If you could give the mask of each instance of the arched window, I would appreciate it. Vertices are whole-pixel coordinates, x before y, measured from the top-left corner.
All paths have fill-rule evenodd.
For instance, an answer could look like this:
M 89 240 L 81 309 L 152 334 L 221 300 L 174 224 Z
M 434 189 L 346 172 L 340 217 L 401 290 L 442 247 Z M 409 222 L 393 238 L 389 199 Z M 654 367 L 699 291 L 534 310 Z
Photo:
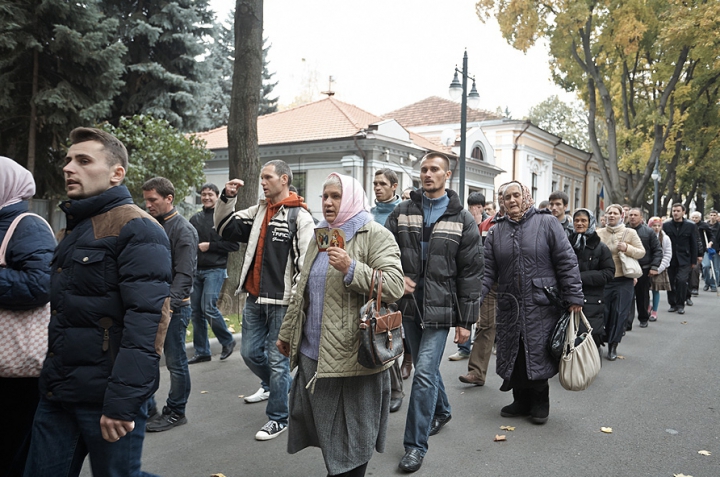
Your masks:
M 482 148 L 477 144 L 473 147 L 471 154 L 471 158 L 482 161 L 484 161 L 484 156 Z

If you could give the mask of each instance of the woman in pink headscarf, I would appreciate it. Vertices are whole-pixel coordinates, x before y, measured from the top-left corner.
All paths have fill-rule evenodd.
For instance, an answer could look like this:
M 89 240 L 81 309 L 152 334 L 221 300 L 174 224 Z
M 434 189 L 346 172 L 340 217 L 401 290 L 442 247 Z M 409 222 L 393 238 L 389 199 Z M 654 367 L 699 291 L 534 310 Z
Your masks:
M 365 368 L 358 363 L 360 309 L 367 301 L 374 269 L 383 271 L 382 302 L 394 302 L 403 295 L 404 281 L 399 249 L 391 233 L 372 219 L 366 194 L 359 182 L 352 177 L 331 173 L 323 185 L 322 205 L 324 220 L 318 224 L 318 228 L 338 229 L 344 233 L 344 248 L 332 246 L 320 253 L 317 241 L 311 242 L 305 257 L 305 265 L 279 333 L 278 347 L 283 354 L 290 357 L 291 368 L 298 368 L 290 393 L 290 407 L 288 452 L 292 454 L 312 445 L 321 448 L 328 474 L 332 476 L 363 476 L 374 451 L 383 452 L 389 411 L 390 391 L 389 364 L 380 368 Z
M 55 246 L 55 239 L 48 225 L 38 217 L 27 216 L 20 219 L 8 241 L 4 256 L 6 265 L 0 266 L 0 309 L 13 311 L 26 310 L 42 307 L 48 303 L 50 291 L 50 263 Z M 0 433 L 0 475 L 22 475 L 27 454 L 33 417 L 39 400 L 38 381 L 39 369 L 22 373 L 23 377 L 0 377 L 0 407 L 6 411 Z M 28 201 L 35 193 L 35 184 L 31 173 L 10 158 L 0 157 L 0 244 L 4 241 L 11 225 L 21 215 L 28 212 Z M 11 341 L 0 328 L 0 350 Z

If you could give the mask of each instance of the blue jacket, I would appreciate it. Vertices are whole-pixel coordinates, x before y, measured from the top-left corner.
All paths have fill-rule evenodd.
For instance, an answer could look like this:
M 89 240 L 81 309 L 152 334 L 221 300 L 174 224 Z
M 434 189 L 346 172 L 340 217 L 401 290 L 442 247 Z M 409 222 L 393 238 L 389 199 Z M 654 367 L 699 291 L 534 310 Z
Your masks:
M 65 403 L 101 404 L 103 414 L 111 418 L 130 421 L 135 418 L 141 406 L 157 389 L 159 380 L 159 358 L 170 313 L 169 299 L 171 276 L 171 258 L 168 238 L 163 229 L 153 218 L 133 204 L 126 186 L 116 186 L 94 197 L 64 201 L 60 207 L 67 215 L 67 230 L 52 259 L 51 318 L 49 329 L 49 348 L 40 379 L 40 392 L 48 400 Z
M 5 255 L 7 267 L 0 267 L 0 308 L 12 310 L 23 310 L 36 308 L 44 305 L 50 300 L 50 263 L 56 243 L 53 234 L 46 224 L 36 217 L 25 217 L 18 224 L 11 238 Z M 23 201 L 0 209 L 0 244 L 4 240 L 6 232 L 15 218 L 19 215 L 28 211 L 28 201 Z
M 402 200 L 399 196 L 395 195 L 394 200 L 387 202 L 376 202 L 376 206 L 371 209 L 371 214 L 373 214 L 375 221 L 384 226 L 386 222 L 389 215 Z

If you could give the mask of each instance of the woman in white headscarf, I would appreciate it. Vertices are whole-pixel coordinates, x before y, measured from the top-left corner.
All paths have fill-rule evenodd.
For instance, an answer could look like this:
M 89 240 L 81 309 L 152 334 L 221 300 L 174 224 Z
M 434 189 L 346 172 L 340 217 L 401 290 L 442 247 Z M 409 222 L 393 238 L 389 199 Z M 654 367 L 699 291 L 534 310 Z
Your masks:
M 610 249 L 615 265 L 615 274 L 613 279 L 606 285 L 604 297 L 605 303 L 605 330 L 608 347 L 607 360 L 614 361 L 617 357 L 617 348 L 625 332 L 625 322 L 628 310 L 632 304 L 634 289 L 634 279 L 624 276 L 619 252 L 623 252 L 628 256 L 637 260 L 643 257 L 646 252 L 636 231 L 624 225 L 624 211 L 621 205 L 613 204 L 606 208 L 605 215 L 607 223 L 606 227 L 597 231 L 598 235 L 603 243 Z
M 389 364 L 377 369 L 365 368 L 358 363 L 360 309 L 368 299 L 373 270 L 383 270 L 382 302 L 394 302 L 403 295 L 404 281 L 399 249 L 391 233 L 371 217 L 365 192 L 359 182 L 352 177 L 331 173 L 323 185 L 322 203 L 324 219 L 317 226 L 343 230 L 345 237 L 344 248 L 331 246 L 321 253 L 316 240 L 310 243 L 296 293 L 292 298 L 279 333 L 278 347 L 283 354 L 290 357 L 291 368 L 298 368 L 290 393 L 288 453 L 295 453 L 309 446 L 321 447 L 329 476 L 363 476 L 374 451 L 383 452 L 389 411 L 390 387 Z
M 8 241 L 4 256 L 6 265 L 0 267 L 0 310 L 28 310 L 41 307 L 48 303 L 50 292 L 50 263 L 55 246 L 55 239 L 47 224 L 37 217 L 29 216 L 21 219 Z M 22 377 L 0 377 L 0 408 L 5 410 L 3 424 L 0 428 L 0 475 L 22 475 L 27 454 L 33 417 L 39 400 L 38 376 Z M 20 215 L 28 212 L 28 201 L 35 193 L 35 184 L 31 173 L 11 159 L 0 156 L 0 243 L 3 242 L 12 223 Z M 0 352 L 3 344 L 10 342 L 0 329 Z

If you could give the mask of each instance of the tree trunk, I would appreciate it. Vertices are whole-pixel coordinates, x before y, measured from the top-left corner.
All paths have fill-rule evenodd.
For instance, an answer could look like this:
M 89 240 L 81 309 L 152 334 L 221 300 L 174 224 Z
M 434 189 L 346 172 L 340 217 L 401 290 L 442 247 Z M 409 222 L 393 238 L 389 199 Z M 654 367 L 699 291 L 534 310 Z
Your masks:
M 245 186 L 239 189 L 236 209 L 243 209 L 257 203 L 260 169 L 257 124 L 262 82 L 263 16 L 263 0 L 237 0 L 235 14 L 235 55 L 228 129 L 229 178 L 241 178 Z M 240 310 L 241 302 L 233 292 L 238 288 L 243 254 L 238 252 L 229 255 L 228 268 L 228 278 L 223 286 L 221 306 L 225 309 Z M 232 304 L 224 303 L 231 300 Z
M 30 100 L 30 116 L 28 136 L 28 153 L 26 169 L 34 176 L 35 171 L 34 171 L 36 159 L 36 145 L 37 123 L 37 107 L 35 101 L 38 92 L 39 76 L 39 56 L 36 48 L 33 52 L 33 64 L 32 87 L 32 92 Z

